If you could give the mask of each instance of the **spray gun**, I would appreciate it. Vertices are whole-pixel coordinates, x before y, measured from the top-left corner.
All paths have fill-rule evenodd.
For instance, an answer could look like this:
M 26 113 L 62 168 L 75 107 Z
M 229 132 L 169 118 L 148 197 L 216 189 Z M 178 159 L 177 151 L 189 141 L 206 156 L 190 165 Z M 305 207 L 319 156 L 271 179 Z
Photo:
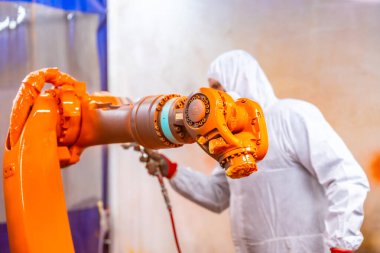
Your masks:
M 174 220 L 171 203 L 170 200 L 166 186 L 160 169 L 157 166 L 157 168 L 154 172 L 154 176 L 156 176 L 160 185 L 161 191 L 171 220 L 172 229 L 178 253 L 181 253 L 181 249 L 179 243 Z M 133 148 L 133 150 L 139 152 L 140 154 L 140 161 L 144 163 L 148 163 L 152 158 L 153 160 L 152 156 L 157 156 L 159 155 L 158 151 L 148 149 L 142 146 L 135 143 L 126 143 L 121 146 L 125 149 Z

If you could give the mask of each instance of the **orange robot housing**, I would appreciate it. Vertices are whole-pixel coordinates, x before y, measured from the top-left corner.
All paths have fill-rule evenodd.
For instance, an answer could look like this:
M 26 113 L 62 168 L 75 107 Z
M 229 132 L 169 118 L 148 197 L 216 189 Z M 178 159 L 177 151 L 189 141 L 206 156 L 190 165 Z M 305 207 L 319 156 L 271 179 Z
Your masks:
M 187 97 L 174 94 L 167 95 L 147 96 L 135 103 L 125 99 L 113 96 L 107 93 L 87 94 L 85 84 L 60 71 L 56 68 L 38 70 L 30 74 L 25 78 L 15 99 L 11 115 L 9 131 L 5 147 L 3 170 L 5 203 L 10 245 L 12 252 L 74 252 L 66 209 L 63 187 L 61 179 L 60 168 L 78 162 L 81 154 L 86 147 L 102 144 L 130 142 L 136 142 L 148 148 L 158 149 L 163 148 L 174 148 L 189 143 L 197 142 L 204 151 L 220 163 L 230 178 L 238 178 L 246 176 L 257 170 L 256 161 L 263 159 L 267 151 L 268 143 L 266 128 L 263 112 L 258 104 L 251 100 L 243 98 L 235 101 L 226 93 L 208 88 L 203 88 Z M 54 87 L 42 92 L 45 83 L 51 83 Z

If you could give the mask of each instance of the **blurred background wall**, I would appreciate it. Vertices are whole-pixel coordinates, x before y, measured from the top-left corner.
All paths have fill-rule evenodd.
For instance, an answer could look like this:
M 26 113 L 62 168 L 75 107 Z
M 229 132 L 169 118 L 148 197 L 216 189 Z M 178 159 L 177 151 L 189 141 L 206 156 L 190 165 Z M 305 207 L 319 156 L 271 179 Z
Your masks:
M 185 1 L 167 0 L 158 1 L 148 0 L 109 0 L 109 86 L 112 93 L 136 99 L 149 94 L 175 93 L 188 94 L 205 85 L 208 65 L 216 57 L 225 51 L 238 48 L 246 50 L 256 57 L 265 71 L 277 94 L 281 98 L 290 97 L 306 100 L 317 105 L 331 124 L 344 140 L 371 179 L 371 190 L 366 205 L 366 219 L 363 229 L 365 240 L 360 252 L 380 252 L 380 189 L 370 171 L 370 167 L 380 166 L 376 159 L 380 149 L 380 1 L 376 0 L 286 0 L 223 0 Z M 113 252 L 175 252 L 169 219 L 155 178 L 149 177 L 134 152 L 122 150 L 119 146 L 112 146 L 110 153 L 110 191 L 113 234 Z M 201 208 L 170 191 L 180 240 L 184 252 L 233 252 L 227 211 L 219 216 Z M 215 165 L 196 145 L 164 152 L 173 160 L 209 174 Z

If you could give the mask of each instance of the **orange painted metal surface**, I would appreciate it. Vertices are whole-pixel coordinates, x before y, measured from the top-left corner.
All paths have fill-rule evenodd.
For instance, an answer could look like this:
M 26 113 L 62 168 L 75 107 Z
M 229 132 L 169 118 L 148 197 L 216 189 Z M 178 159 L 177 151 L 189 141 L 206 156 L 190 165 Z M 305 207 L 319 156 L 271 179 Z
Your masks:
M 77 93 L 84 92 L 85 90 L 85 84 L 77 81 L 73 78 L 65 73 L 61 73 L 57 68 L 48 68 L 37 71 L 31 73 L 24 79 L 15 99 L 14 102 L 11 114 L 9 131 L 10 139 L 10 144 L 15 145 L 22 131 L 24 125 L 29 115 L 31 109 L 34 104 L 35 99 L 39 96 L 45 84 L 46 83 L 50 83 L 57 87 L 61 86 L 66 85 L 75 89 Z
M 373 179 L 378 183 L 380 183 L 380 152 L 378 152 L 374 154 L 372 159 L 370 163 L 370 174 Z
M 248 99 L 240 99 L 236 102 L 226 93 L 209 88 L 202 88 L 196 93 L 188 97 L 173 94 L 144 97 L 134 104 L 129 101 L 104 93 L 90 95 L 86 93 L 85 84 L 54 68 L 33 72 L 25 78 L 14 102 L 4 157 L 3 171 L 5 203 L 10 245 L 12 252 L 74 252 L 66 209 L 63 187 L 61 179 L 60 168 L 78 162 L 84 149 L 90 146 L 111 143 L 136 142 L 149 148 L 172 148 L 197 141 L 204 151 L 218 161 L 226 170 L 226 174 L 234 179 L 246 176 L 257 170 L 256 161 L 264 158 L 268 147 L 266 128 L 262 110 L 258 104 Z M 51 83 L 54 87 L 41 93 L 45 83 Z
M 191 136 L 196 139 L 199 145 L 210 155 L 219 162 L 222 167 L 226 169 L 226 175 L 232 178 L 241 178 L 249 175 L 257 170 L 256 160 L 262 160 L 267 152 L 268 146 L 268 140 L 266 126 L 263 112 L 260 106 L 252 100 L 246 99 L 240 99 L 235 102 L 227 93 L 208 88 L 201 88 L 199 93 L 192 95 L 188 100 L 187 106 L 185 107 L 186 127 Z M 188 110 L 193 109 L 193 114 Z M 198 119 L 195 123 L 193 119 Z
M 74 252 L 66 209 L 57 148 L 57 140 L 56 129 L 58 116 L 56 112 L 57 106 L 55 100 L 49 93 L 36 98 L 34 106 L 23 126 L 21 133 L 16 142 L 12 145 L 9 135 L 4 158 L 4 190 L 6 209 L 6 215 L 11 252 Z

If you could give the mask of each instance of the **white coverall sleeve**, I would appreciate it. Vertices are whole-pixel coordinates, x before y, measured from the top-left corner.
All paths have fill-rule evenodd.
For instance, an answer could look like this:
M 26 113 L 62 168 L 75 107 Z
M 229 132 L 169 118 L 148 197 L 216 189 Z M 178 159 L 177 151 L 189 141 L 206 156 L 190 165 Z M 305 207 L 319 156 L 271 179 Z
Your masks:
M 292 143 L 292 148 L 295 161 L 300 162 L 318 181 L 323 187 L 327 198 L 328 208 L 325 220 L 325 235 L 327 244 L 330 248 L 334 247 L 339 248 L 355 250 L 361 245 L 363 238 L 360 228 L 363 221 L 363 205 L 367 194 L 369 190 L 369 185 L 368 180 L 364 172 L 344 143 L 324 118 L 318 109 L 311 104 L 305 103 L 304 107 L 300 105 L 294 114 L 289 116 L 287 123 L 289 137 Z
M 214 169 L 212 175 L 207 176 L 199 172 L 194 171 L 190 168 L 178 166 L 178 169 L 175 175 L 170 181 L 172 188 L 177 192 L 186 198 L 214 212 L 220 213 L 229 206 L 230 194 L 229 185 L 224 170 L 218 167 Z

